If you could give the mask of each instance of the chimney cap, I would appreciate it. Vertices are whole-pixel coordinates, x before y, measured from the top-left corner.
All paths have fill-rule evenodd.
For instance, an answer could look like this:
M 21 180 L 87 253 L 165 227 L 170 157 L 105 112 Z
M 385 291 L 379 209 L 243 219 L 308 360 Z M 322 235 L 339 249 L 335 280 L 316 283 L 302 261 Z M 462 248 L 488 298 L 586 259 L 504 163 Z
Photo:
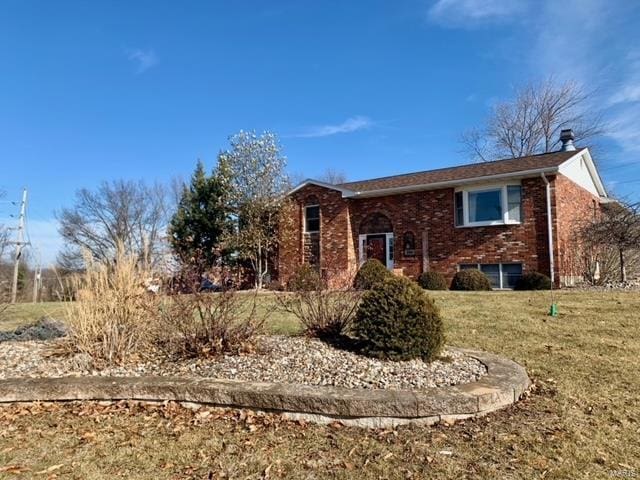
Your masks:
M 568 128 L 569 129 L 562 129 L 560 135 L 560 140 L 562 144 L 561 151 L 572 151 L 576 150 L 572 140 L 575 140 L 575 135 L 572 129 Z

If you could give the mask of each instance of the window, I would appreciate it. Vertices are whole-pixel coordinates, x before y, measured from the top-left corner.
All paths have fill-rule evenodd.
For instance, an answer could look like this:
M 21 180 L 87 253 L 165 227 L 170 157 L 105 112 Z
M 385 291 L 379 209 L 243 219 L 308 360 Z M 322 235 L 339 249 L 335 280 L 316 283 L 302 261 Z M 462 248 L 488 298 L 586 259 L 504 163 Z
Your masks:
M 522 207 L 521 202 L 521 185 L 508 185 L 507 188 L 507 208 L 508 220 L 520 223 L 522 215 L 521 210 Z
M 522 276 L 522 264 L 501 264 L 502 288 L 515 288 L 516 283 Z
M 522 221 L 521 200 L 522 194 L 520 185 L 505 185 L 489 188 L 460 190 L 455 193 L 455 226 L 478 226 L 512 224 L 518 224 Z
M 486 275 L 489 278 L 492 288 L 502 288 L 500 282 L 501 277 L 500 276 L 500 264 L 480 264 L 480 271 Z
M 320 231 L 320 207 L 317 205 L 305 207 L 305 233 L 314 233 Z
M 463 192 L 459 191 L 455 193 L 455 225 L 460 226 L 464 225 L 464 211 Z
M 468 212 L 469 223 L 473 223 L 495 221 L 499 221 L 502 217 L 502 208 L 501 189 L 496 190 L 476 191 L 468 192 Z
M 503 264 L 459 264 L 459 270 L 476 269 L 482 271 L 490 280 L 492 288 L 499 289 L 513 289 L 518 280 L 522 277 L 522 264 L 518 263 L 507 263 Z
M 309 239 L 309 248 L 308 252 L 307 263 L 312 266 L 320 266 L 320 240 L 319 236 L 314 236 Z

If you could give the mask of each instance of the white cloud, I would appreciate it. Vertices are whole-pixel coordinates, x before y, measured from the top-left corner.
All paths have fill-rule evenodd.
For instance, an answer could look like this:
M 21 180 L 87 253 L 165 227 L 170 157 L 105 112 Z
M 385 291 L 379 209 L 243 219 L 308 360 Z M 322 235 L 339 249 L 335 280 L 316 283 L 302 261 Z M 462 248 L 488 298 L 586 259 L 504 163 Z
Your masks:
M 522 13 L 526 10 L 527 5 L 525 0 L 439 0 L 432 5 L 428 12 L 429 19 L 437 23 L 450 26 L 475 26 L 479 24 L 503 21 Z
M 618 142 L 623 149 L 627 152 L 640 153 L 640 110 L 634 105 L 628 105 L 618 109 L 610 115 L 610 120 L 608 126 L 608 136 Z
M 151 68 L 155 66 L 159 63 L 159 59 L 154 50 L 152 49 L 142 50 L 144 49 L 135 48 L 137 49 L 130 49 L 126 50 L 127 57 L 129 61 L 133 63 L 136 67 L 136 74 L 141 74 Z
M 599 80 L 598 76 L 609 59 L 606 57 L 604 45 L 606 41 L 601 32 L 611 26 L 610 9 L 604 0 L 563 0 L 561 10 L 557 1 L 548 0 L 539 2 L 536 7 L 537 15 L 524 18 L 523 31 L 532 33 L 531 45 L 527 51 L 532 71 L 545 75 L 552 75 L 559 79 L 576 81 L 584 85 L 592 85 Z
M 374 125 L 373 121 L 369 118 L 364 116 L 356 116 L 346 119 L 343 123 L 332 125 L 324 125 L 311 127 L 300 133 L 292 135 L 293 137 L 308 138 L 332 136 L 332 135 L 356 132 L 357 131 L 367 129 Z
M 610 98 L 611 105 L 615 105 L 623 103 L 636 102 L 640 102 L 640 50 L 634 50 L 628 54 L 625 62 L 622 68 L 623 72 L 623 80 L 614 88 L 614 92 Z
M 601 112 L 606 125 L 606 136 L 615 142 L 626 152 L 640 153 L 640 112 L 637 107 L 640 100 L 640 50 L 630 50 L 629 45 L 635 45 L 631 38 L 605 33 L 623 30 L 628 18 L 627 6 L 606 0 L 563 0 L 562 11 L 558 11 L 558 3 L 553 0 L 545 0 L 538 4 L 537 15 L 523 18 L 522 30 L 530 35 L 524 39 L 532 45 L 527 54 L 531 76 L 545 77 L 552 76 L 561 81 L 575 81 L 587 91 L 593 93 L 589 107 Z

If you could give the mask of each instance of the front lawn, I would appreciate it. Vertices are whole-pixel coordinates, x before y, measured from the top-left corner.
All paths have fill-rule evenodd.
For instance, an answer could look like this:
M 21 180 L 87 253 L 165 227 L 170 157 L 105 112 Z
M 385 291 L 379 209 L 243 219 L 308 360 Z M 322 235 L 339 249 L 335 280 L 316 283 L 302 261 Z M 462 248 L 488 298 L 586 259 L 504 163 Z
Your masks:
M 64 319 L 65 311 L 63 302 L 44 302 L 42 303 L 20 303 L 8 306 L 7 309 L 0 313 L 0 331 L 10 331 L 22 325 L 34 322 L 43 317 L 48 317 L 58 319 Z
M 0 479 L 21 471 L 25 478 L 138 478 L 142 479 L 197 478 L 492 478 L 634 478 L 640 476 L 640 292 L 559 292 L 559 318 L 548 318 L 549 293 L 509 292 L 466 293 L 436 292 L 432 295 L 443 311 L 449 344 L 482 349 L 505 355 L 525 365 L 537 384 L 529 398 L 502 412 L 450 426 L 398 428 L 394 431 L 368 431 L 355 428 L 326 427 L 281 421 L 277 416 L 256 417 L 242 413 L 197 413 L 175 406 L 143 407 L 132 405 L 101 406 L 93 403 L 46 406 L 13 406 L 0 408 Z M 270 326 L 281 333 L 298 330 L 292 319 L 277 314 Z M 26 322 L 34 308 L 18 306 L 19 318 Z M 264 296 L 264 309 L 272 299 Z

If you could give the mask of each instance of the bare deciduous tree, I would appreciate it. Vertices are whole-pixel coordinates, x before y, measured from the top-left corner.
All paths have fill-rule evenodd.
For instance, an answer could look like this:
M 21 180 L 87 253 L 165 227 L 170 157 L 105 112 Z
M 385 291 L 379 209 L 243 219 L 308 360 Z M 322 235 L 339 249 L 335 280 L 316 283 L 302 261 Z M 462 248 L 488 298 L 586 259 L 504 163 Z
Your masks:
M 618 264 L 620 275 L 620 281 L 627 282 L 627 255 L 631 252 L 640 250 L 640 203 L 615 202 L 605 205 L 601 216 L 583 227 L 582 237 L 587 245 L 593 247 L 615 248 L 618 256 Z
M 317 179 L 329 184 L 335 185 L 345 183 L 347 182 L 347 176 L 343 171 L 337 170 L 331 168 L 327 168 L 321 176 Z
M 108 263 L 113 261 L 118 245 L 123 245 L 125 254 L 133 254 L 147 267 L 155 263 L 164 249 L 163 243 L 168 215 L 165 188 L 158 184 L 149 187 L 142 182 L 119 180 L 111 182 L 104 182 L 95 190 L 82 189 L 76 192 L 75 204 L 70 208 L 63 209 L 58 215 L 60 234 L 69 246 L 59 255 L 59 263 L 66 268 L 75 269 L 82 265 L 82 250 L 88 251 L 95 260 Z
M 9 228 L 4 225 L 0 224 L 0 262 L 2 262 L 7 248 L 9 244 L 9 235 L 10 231 Z
M 9 233 L 10 231 L 8 227 L 0 223 L 0 263 L 3 261 L 6 250 L 9 244 Z M 5 192 L 2 190 L 0 190 L 0 198 L 3 198 L 5 196 Z
M 488 119 L 485 127 L 469 130 L 462 135 L 461 141 L 465 150 L 474 160 L 483 162 L 503 158 L 513 158 L 549 152 L 555 149 L 562 129 L 569 128 L 573 129 L 577 142 L 592 139 L 603 133 L 603 125 L 600 114 L 592 111 L 589 107 L 592 94 L 574 82 L 557 83 L 552 77 L 540 83 L 527 85 L 518 91 L 513 99 L 496 104 Z

